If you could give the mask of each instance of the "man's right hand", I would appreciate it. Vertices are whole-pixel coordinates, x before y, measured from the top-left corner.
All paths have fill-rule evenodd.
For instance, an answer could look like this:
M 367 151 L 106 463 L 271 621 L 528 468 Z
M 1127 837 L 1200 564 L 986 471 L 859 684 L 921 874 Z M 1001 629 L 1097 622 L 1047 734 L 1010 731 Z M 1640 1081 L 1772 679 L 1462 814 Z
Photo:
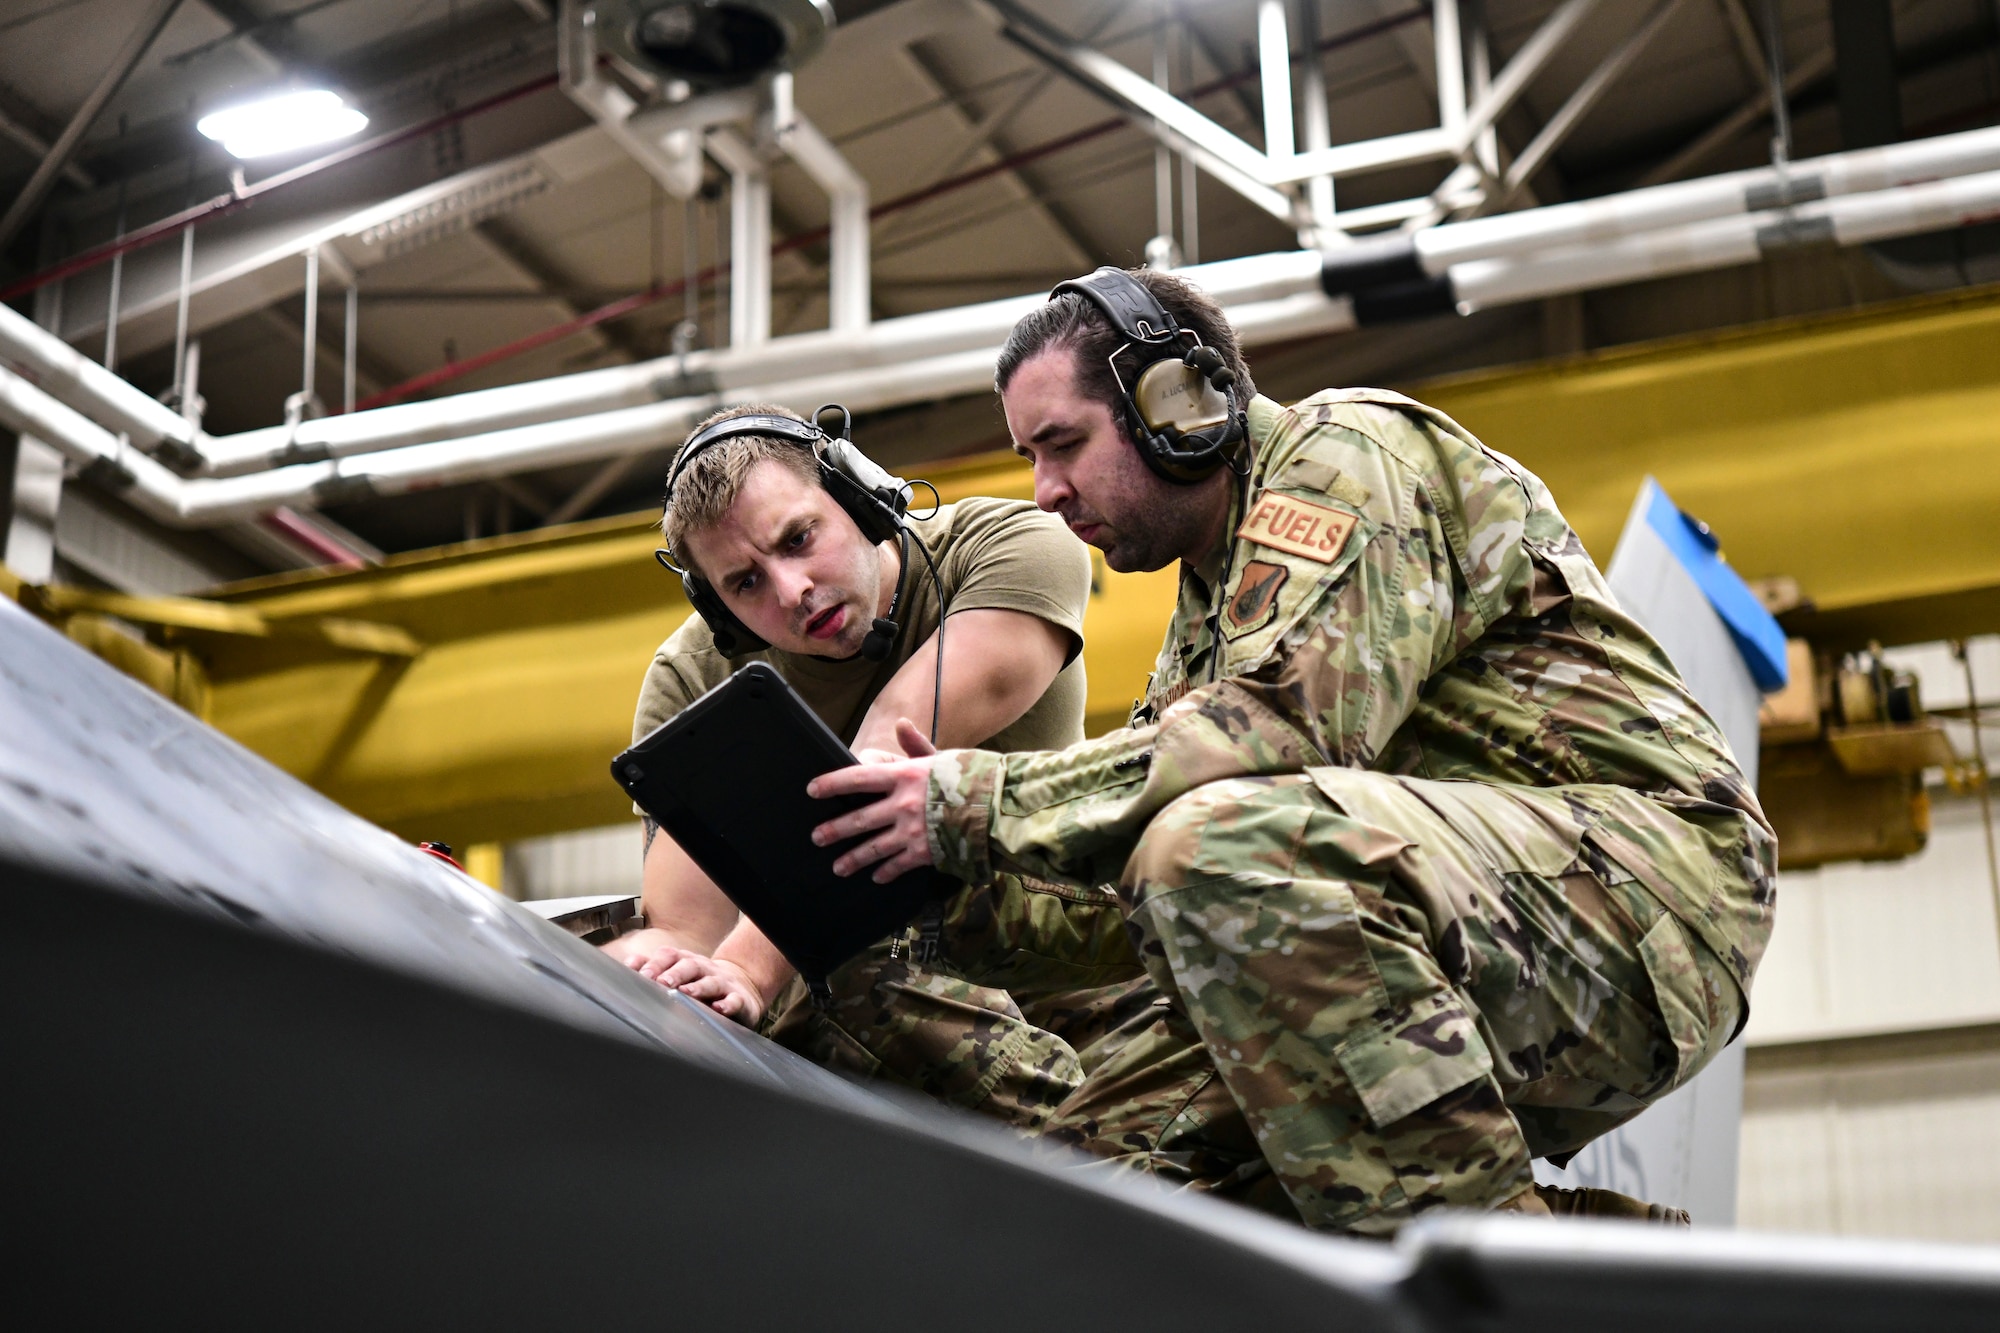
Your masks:
M 627 933 L 601 946 L 602 952 L 653 980 L 690 951 L 677 944 L 674 934 L 658 928 L 646 928 Z
M 682 952 L 678 960 L 654 978 L 660 983 L 707 1004 L 717 1013 L 753 1029 L 758 1026 L 765 1012 L 765 999 L 743 967 L 728 960 Z

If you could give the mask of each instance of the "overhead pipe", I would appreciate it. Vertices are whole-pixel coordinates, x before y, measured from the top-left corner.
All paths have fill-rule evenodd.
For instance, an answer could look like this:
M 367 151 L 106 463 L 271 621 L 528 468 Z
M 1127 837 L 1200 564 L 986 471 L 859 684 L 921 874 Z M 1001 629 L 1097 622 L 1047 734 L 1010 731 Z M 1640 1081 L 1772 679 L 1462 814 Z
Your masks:
M 859 412 L 976 393 L 991 387 L 999 339 L 981 347 L 871 367 L 746 385 L 727 393 L 702 393 L 586 416 L 224 479 L 176 480 L 185 488 L 180 521 L 187 526 L 209 526 L 262 512 L 279 503 L 319 506 L 567 464 L 601 460 L 642 450 L 673 447 L 706 415 L 731 403 L 778 402 L 804 412 L 834 399 Z M 1348 305 L 1308 290 L 1232 309 L 1230 318 L 1244 340 L 1253 343 L 1345 330 L 1354 326 Z
M 787 338 L 757 347 L 697 353 L 319 421 L 206 442 L 215 453 L 217 478 L 397 448 L 421 448 L 448 435 L 485 440 L 515 428 L 679 399 L 708 406 L 757 396 L 781 385 L 837 380 L 828 397 L 842 397 L 870 369 L 886 371 L 882 393 L 936 396 L 946 390 L 910 391 L 910 363 L 933 368 L 939 357 L 997 347 L 1015 321 L 1043 298 L 1032 295 L 880 322 L 860 336 L 833 330 Z M 1376 287 L 1330 304 L 1317 295 L 1344 266 L 1346 251 L 1323 257 L 1307 251 L 1255 256 L 1191 268 L 1185 273 L 1232 309 L 1287 298 L 1304 300 L 1297 312 L 1323 330 L 1369 324 L 1436 310 L 1471 308 L 1753 260 L 1770 249 L 1817 239 L 1854 243 L 1974 221 L 2000 204 L 1990 172 L 1978 176 L 1853 195 L 1530 253 L 1517 259 L 1467 260 L 1418 293 Z M 104 437 L 142 444 L 147 431 L 182 430 L 184 421 L 12 312 L 0 312 L 0 345 L 27 350 L 29 369 L 58 395 L 117 404 Z M 1996 131 L 1978 132 L 1802 164 L 1795 171 L 1830 188 L 1849 188 L 1867 179 L 1959 165 L 1994 151 Z M 1456 225 L 1438 232 L 1518 221 L 1512 216 Z M 1733 182 L 1738 192 L 1758 187 L 1753 172 Z
M 112 432 L 47 393 L 14 371 L 0 367 L 0 422 L 20 434 L 36 437 L 57 449 L 84 476 L 123 496 L 140 512 L 165 526 L 187 527 L 180 503 L 191 483 L 133 447 L 126 437 Z
M 1046 298 L 1033 294 L 874 322 L 863 332 L 832 329 L 790 336 L 753 346 L 702 351 L 301 423 L 296 429 L 274 426 L 205 441 L 210 474 L 223 477 L 314 458 L 337 458 L 646 404 L 687 393 L 729 393 L 777 379 L 859 371 L 954 352 L 999 345 L 1017 321 Z M 1247 304 L 1318 290 L 1321 260 L 1313 251 L 1288 251 L 1185 268 L 1179 272 L 1225 305 Z
M 167 450 L 180 460 L 198 461 L 198 430 L 188 418 L 149 396 L 117 374 L 76 351 L 68 343 L 5 305 L 0 303 L 0 362 L 11 363 L 60 402 L 127 436 L 131 443 L 150 451 Z
M 1507 259 L 1584 244 L 1607 244 L 1670 227 L 1833 197 L 1879 191 L 2000 169 L 2000 126 L 1911 142 L 1828 155 L 1779 167 L 1754 168 L 1691 181 L 1648 187 L 1595 199 L 1546 206 L 1433 227 L 1407 235 L 1364 238 L 1328 257 L 1325 284 L 1328 293 L 1353 293 L 1439 279 L 1456 264 Z
M 363 401 L 363 410 L 392 403 L 606 321 L 618 318 L 684 291 L 682 282 L 659 285 L 492 350 L 424 373 Z M 1018 151 L 868 208 L 873 221 L 907 210 L 1126 128 L 1124 117 L 1113 117 Z M 1430 15 L 1425 3 L 1316 41 L 1312 51 L 1322 55 L 1360 43 Z M 694 112 L 685 104 L 637 113 L 634 130 L 661 137 L 683 127 L 711 123 L 711 107 Z M 1429 208 L 1424 198 L 1352 210 L 1333 220 L 1337 226 L 1350 230 L 1403 221 Z M 101 246 L 0 292 L 0 300 L 30 290 L 111 257 Z M 556 85 L 560 75 L 552 74 L 487 102 L 471 105 L 409 130 L 395 132 L 396 139 L 486 110 L 500 102 Z M 204 217 L 206 205 L 141 229 L 148 235 L 127 234 L 125 249 L 148 243 Z M 1187 90 L 1185 97 L 1191 102 L 1256 80 L 1259 71 L 1251 67 Z M 773 256 L 830 241 L 830 228 L 814 228 L 792 235 L 773 247 Z M 322 159 L 283 175 L 296 180 L 299 173 L 338 164 L 332 159 Z M 1306 62 L 1310 79 L 1313 53 L 1296 53 L 1293 60 Z M 209 204 L 228 204 L 234 196 L 223 195 Z M 248 188 L 262 192 L 271 182 L 266 180 Z M 742 90 L 747 102 L 755 90 Z M 699 276 L 706 283 L 713 269 Z M 372 141 L 366 148 L 386 146 Z
M 699 417 L 726 403 L 769 399 L 802 407 L 833 398 L 865 411 L 975 392 L 989 382 L 1004 328 L 986 342 L 946 351 L 933 345 L 867 368 L 837 365 L 724 390 L 685 392 L 663 401 L 410 446 L 287 466 L 226 478 L 182 478 L 12 372 L 0 370 L 0 421 L 50 442 L 105 484 L 124 489 L 135 506 L 166 525 L 203 528 L 265 514 L 283 505 L 323 505 L 671 446 Z M 1967 177 L 1837 198 L 1653 231 L 1607 244 L 1457 265 L 1445 275 L 1461 311 L 1669 274 L 1747 263 L 1774 249 L 1813 243 L 1861 244 L 1975 221 L 2000 210 L 2000 169 Z M 1230 318 L 1247 344 L 1340 331 L 1377 321 L 1383 313 L 1368 294 L 1328 298 L 1313 281 L 1297 283 L 1299 251 L 1210 266 L 1260 275 L 1265 289 L 1261 299 L 1230 306 Z M 875 331 L 929 322 L 934 330 L 968 315 L 962 309 L 878 324 Z M 986 320 L 1003 308 L 1030 309 L 1039 296 L 969 308 Z M 1273 294 L 1288 264 L 1293 291 Z M 758 351 L 767 358 L 786 349 L 773 343 Z
M 1814 201 L 1789 207 L 1662 228 L 1611 241 L 1537 253 L 1523 258 L 1473 261 L 1453 266 L 1446 279 L 1461 311 L 1651 278 L 1754 262 L 1769 253 L 1803 245 L 1831 243 L 1846 247 L 1986 221 L 2000 211 L 2000 169 L 1978 174 Z M 1358 312 L 1366 306 L 1366 293 L 1355 297 Z
M 169 527 L 208 527 L 250 519 L 286 505 L 320 506 L 673 446 L 702 418 L 728 402 L 775 401 L 806 410 L 835 398 L 860 412 L 973 393 L 990 386 L 1000 344 L 997 338 L 980 347 L 870 367 L 744 385 L 729 393 L 702 392 L 605 412 L 345 458 L 331 458 L 227 478 L 182 478 L 11 372 L 0 369 L 0 422 L 48 440 L 77 466 L 120 492 L 142 512 Z M 1309 288 L 1278 299 L 1251 303 L 1230 312 L 1245 341 L 1259 342 L 1352 328 L 1347 303 L 1329 300 Z
M 1580 246 L 1615 246 L 1660 228 L 1808 200 L 1874 191 L 2000 167 L 2000 127 L 1799 161 L 1783 171 L 1767 167 L 1436 227 L 1410 236 L 1360 240 L 1328 253 L 1323 264 L 1309 251 L 1234 260 L 1184 270 L 1226 305 L 1295 290 L 1314 271 L 1328 295 L 1357 293 L 1366 323 L 1450 311 L 1461 298 L 1441 278 L 1455 264 L 1491 261 Z M 295 432 L 279 425 L 204 442 L 211 473 L 223 476 L 318 456 L 337 457 L 656 401 L 687 380 L 709 377 L 718 389 L 756 382 L 782 370 L 802 375 L 960 349 L 998 340 L 1039 298 L 1032 295 L 880 322 L 862 340 L 834 330 L 783 338 L 758 347 L 702 352 L 302 423 Z

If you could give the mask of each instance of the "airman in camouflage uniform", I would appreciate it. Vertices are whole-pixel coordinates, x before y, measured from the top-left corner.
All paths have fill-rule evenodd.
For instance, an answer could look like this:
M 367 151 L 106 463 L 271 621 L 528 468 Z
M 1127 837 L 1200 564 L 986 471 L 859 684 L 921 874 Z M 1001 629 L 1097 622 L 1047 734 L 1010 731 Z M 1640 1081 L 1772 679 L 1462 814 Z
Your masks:
M 1298 1213 L 1317 1227 L 1384 1233 L 1432 1205 L 1499 1203 L 1530 1185 L 1530 1157 L 1565 1157 L 1688 1080 L 1736 1034 L 1772 919 L 1775 839 L 1721 736 L 1652 639 L 1622 612 L 1541 482 L 1441 414 L 1392 393 L 1364 390 L 1318 394 L 1288 410 L 1258 398 L 1249 410 L 1256 462 L 1226 550 L 1184 573 L 1181 601 L 1133 729 L 1055 753 L 947 752 L 932 767 L 932 851 L 938 866 L 974 881 L 1003 867 L 1047 877 L 1115 881 L 1149 973 L 1180 1002 Z
M 1530 1159 L 1566 1157 L 1693 1077 L 1740 1029 L 1773 914 L 1775 839 L 1724 740 L 1656 643 L 1618 605 L 1541 481 L 1440 413 L 1391 392 L 1322 392 L 1288 409 L 1258 397 L 1247 408 L 1252 460 L 1218 543 L 1183 566 L 1180 603 L 1132 728 L 1058 752 L 946 751 L 903 777 L 881 773 L 845 789 L 924 793 L 921 859 L 975 883 L 1002 870 L 1079 883 L 1115 883 L 1142 958 L 1173 1012 L 1092 1072 L 1052 1128 L 1093 1151 L 1193 1187 L 1253 1194 L 1265 1169 L 1309 1226 L 1383 1236 L 1432 1206 L 1533 1206 Z M 1246 1120 L 1262 1161 L 1248 1157 L 1215 1084 Z

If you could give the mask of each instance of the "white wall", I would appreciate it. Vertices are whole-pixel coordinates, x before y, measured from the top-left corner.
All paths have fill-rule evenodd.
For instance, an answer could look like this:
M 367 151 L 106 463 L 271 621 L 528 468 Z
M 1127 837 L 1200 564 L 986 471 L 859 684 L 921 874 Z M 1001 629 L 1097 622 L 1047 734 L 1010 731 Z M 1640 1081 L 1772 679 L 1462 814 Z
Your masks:
M 522 901 L 605 894 L 637 894 L 640 890 L 642 855 L 641 826 L 637 818 L 612 826 L 514 842 L 505 846 L 503 882 L 506 895 Z

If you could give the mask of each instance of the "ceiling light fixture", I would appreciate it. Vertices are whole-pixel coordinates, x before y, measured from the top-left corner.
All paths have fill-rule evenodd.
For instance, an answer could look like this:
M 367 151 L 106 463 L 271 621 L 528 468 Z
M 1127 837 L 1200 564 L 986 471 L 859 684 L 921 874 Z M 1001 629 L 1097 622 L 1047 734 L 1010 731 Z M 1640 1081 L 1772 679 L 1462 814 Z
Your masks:
M 739 87 L 772 73 L 794 70 L 822 47 L 835 20 L 830 0 L 596 0 L 598 34 L 609 52 L 623 57 L 641 70 L 688 83 L 697 92 Z
M 368 118 L 329 90 L 313 90 L 286 93 L 216 111 L 196 122 L 200 134 L 221 143 L 237 159 L 261 158 L 350 137 L 368 125 Z

